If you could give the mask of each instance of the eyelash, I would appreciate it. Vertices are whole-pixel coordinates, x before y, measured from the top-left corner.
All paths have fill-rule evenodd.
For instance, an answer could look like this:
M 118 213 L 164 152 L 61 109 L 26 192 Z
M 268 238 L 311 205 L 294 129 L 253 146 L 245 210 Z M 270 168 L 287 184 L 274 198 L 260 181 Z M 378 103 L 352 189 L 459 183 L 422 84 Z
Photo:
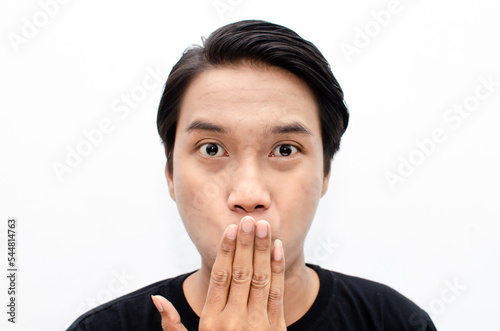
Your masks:
M 198 151 L 204 156 L 208 158 L 220 157 L 227 156 L 229 155 L 225 149 L 225 148 L 220 145 L 220 144 L 209 142 L 210 143 L 205 143 L 201 145 L 198 147 Z M 277 157 L 276 155 L 272 155 L 276 149 L 281 147 L 282 146 L 288 146 L 292 148 L 292 153 L 290 155 L 286 156 L 277 156 L 286 158 L 294 155 L 297 153 L 302 152 L 301 148 L 295 145 L 286 143 L 285 144 L 281 144 L 274 147 L 271 152 L 268 156 L 273 157 Z M 208 145 L 214 145 L 218 147 L 218 149 L 221 149 L 221 152 L 225 152 L 225 155 L 217 156 L 203 154 L 204 149 L 206 153 L 207 144 Z M 220 151 L 216 151 L 218 155 Z M 295 150 L 294 152 L 293 150 L 294 148 Z

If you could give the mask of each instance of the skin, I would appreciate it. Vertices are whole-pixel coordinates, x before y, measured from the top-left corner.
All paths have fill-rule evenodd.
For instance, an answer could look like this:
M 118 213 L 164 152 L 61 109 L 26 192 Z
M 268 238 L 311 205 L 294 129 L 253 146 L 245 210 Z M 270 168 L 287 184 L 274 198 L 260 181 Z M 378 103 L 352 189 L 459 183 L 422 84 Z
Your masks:
M 313 94 L 306 84 L 288 71 L 264 65 L 242 63 L 235 66 L 210 69 L 197 76 L 189 86 L 182 101 L 173 154 L 173 173 L 166 172 L 170 195 L 176 202 L 187 231 L 201 255 L 201 268 L 185 280 L 183 289 L 189 304 L 200 317 L 200 330 L 216 329 L 229 323 L 234 329 L 283 330 L 306 313 L 316 298 L 319 288 L 318 275 L 305 265 L 303 249 L 305 238 L 314 216 L 319 200 L 327 192 L 328 176 L 324 176 L 321 131 L 317 105 Z M 156 296 L 152 299 L 162 315 L 163 330 L 184 330 L 175 308 L 164 298 Z M 227 279 L 217 278 L 226 273 Z M 243 224 L 251 230 L 243 231 Z

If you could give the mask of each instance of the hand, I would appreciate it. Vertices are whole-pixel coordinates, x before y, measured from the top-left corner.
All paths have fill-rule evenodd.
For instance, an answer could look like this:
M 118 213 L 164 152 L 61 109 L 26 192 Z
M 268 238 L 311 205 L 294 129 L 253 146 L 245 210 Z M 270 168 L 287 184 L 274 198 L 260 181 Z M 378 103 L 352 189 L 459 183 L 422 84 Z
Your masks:
M 270 226 L 266 221 L 255 222 L 252 217 L 244 217 L 241 221 L 240 226 L 230 225 L 225 230 L 215 262 L 212 268 L 210 283 L 205 304 L 201 314 L 199 331 L 219 330 L 286 330 L 283 305 L 285 260 L 281 240 L 276 240 L 272 248 Z M 164 331 L 181 331 L 186 329 L 182 324 L 179 315 L 171 303 L 161 296 L 154 296 L 153 300 L 162 317 L 162 327 Z

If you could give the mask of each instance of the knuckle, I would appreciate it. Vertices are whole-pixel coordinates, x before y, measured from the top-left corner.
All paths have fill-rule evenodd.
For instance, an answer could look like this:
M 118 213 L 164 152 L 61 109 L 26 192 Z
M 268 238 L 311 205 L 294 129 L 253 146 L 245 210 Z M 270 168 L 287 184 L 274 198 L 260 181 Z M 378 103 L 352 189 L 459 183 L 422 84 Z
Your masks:
M 250 270 L 246 268 L 235 267 L 237 268 L 233 268 L 233 274 L 232 272 L 233 281 L 237 283 L 246 283 L 250 281 L 251 277 L 251 270 Z
M 248 248 L 254 245 L 254 243 L 253 238 L 241 238 L 238 242 L 238 246 L 246 248 Z
M 170 324 L 168 320 L 166 320 L 162 319 L 161 324 L 162 329 L 164 330 L 168 330 L 170 328 Z
M 272 288 L 269 293 L 269 300 L 272 301 L 281 301 L 281 300 L 283 296 L 283 292 L 281 289 L 277 288 Z
M 273 274 L 278 275 L 283 274 L 285 270 L 285 267 L 283 263 L 272 263 L 272 268 L 271 266 L 272 272 Z
M 270 250 L 270 244 L 267 242 L 263 243 L 257 242 L 255 244 L 255 250 L 259 252 L 269 252 Z
M 213 283 L 220 286 L 223 286 L 227 284 L 229 279 L 229 273 L 224 269 L 219 269 L 215 270 L 212 270 L 211 277 Z
M 262 273 L 254 273 L 252 277 L 252 286 L 256 288 L 264 288 L 269 284 L 270 280 L 270 279 L 269 275 Z
M 220 252 L 225 255 L 232 255 L 234 251 L 234 245 L 230 243 L 225 243 L 223 242 L 220 247 Z

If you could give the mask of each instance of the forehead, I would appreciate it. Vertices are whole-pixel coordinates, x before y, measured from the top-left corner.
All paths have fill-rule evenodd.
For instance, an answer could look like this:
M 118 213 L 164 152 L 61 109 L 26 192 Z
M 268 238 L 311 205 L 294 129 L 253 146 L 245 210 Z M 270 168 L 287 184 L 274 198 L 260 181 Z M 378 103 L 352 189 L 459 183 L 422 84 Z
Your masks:
M 188 127 L 193 121 L 212 121 L 224 122 L 228 130 L 235 130 L 244 126 L 255 125 L 269 130 L 274 123 L 284 123 L 291 122 L 302 123 L 313 131 L 319 130 L 319 120 L 317 103 L 312 92 L 306 83 L 293 74 L 283 69 L 264 65 L 242 64 L 237 66 L 221 67 L 207 70 L 199 74 L 191 83 L 185 93 L 180 107 L 179 126 Z

